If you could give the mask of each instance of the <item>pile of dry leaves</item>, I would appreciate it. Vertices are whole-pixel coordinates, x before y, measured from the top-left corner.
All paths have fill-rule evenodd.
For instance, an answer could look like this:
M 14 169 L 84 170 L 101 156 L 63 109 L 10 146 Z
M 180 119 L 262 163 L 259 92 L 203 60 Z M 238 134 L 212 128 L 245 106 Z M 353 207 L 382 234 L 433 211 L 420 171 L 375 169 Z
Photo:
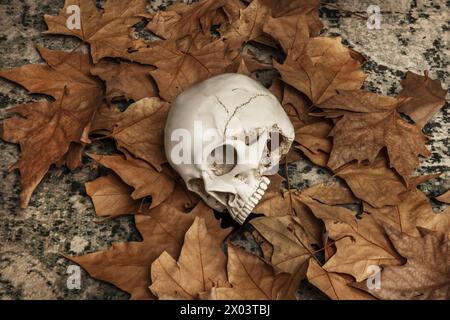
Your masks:
M 412 176 L 421 156 L 429 156 L 422 128 L 443 105 L 446 93 L 438 81 L 409 72 L 402 82 L 403 90 L 394 98 L 362 90 L 366 75 L 361 68 L 364 58 L 361 54 L 342 45 L 340 38 L 320 37 L 322 25 L 318 15 L 319 2 L 314 0 L 205 0 L 191 5 L 175 4 L 164 11 L 148 13 L 146 0 L 108 0 L 100 10 L 93 0 L 68 0 L 58 16 L 45 16 L 49 34 L 77 37 L 90 46 L 90 53 L 52 51 L 44 48 L 38 49 L 45 63 L 0 72 L 0 76 L 20 84 L 32 93 L 45 94 L 53 98 L 13 107 L 10 112 L 17 115 L 4 120 L 2 138 L 9 142 L 20 144 L 21 156 L 16 166 L 21 175 L 21 206 L 26 207 L 34 190 L 52 165 L 65 165 L 72 170 L 81 166 L 83 151 L 95 139 L 114 139 L 118 153 L 111 155 L 88 154 L 99 164 L 110 169 L 110 174 L 85 184 L 99 217 L 133 214 L 143 241 L 114 244 L 109 250 L 72 258 L 95 278 L 107 281 L 130 293 L 133 299 L 294 299 L 300 283 L 304 278 L 333 299 L 449 299 L 450 287 L 450 210 L 435 214 L 428 198 L 415 187 L 433 176 Z M 260 244 L 262 257 L 255 255 L 226 241 L 231 229 L 223 229 L 211 210 L 186 188 L 166 163 L 163 148 L 163 129 L 170 104 L 179 93 L 195 83 L 221 73 L 236 72 L 254 77 L 258 70 L 277 70 L 280 76 L 270 87 L 291 118 L 296 130 L 296 142 L 286 161 L 294 161 L 302 154 L 319 166 L 329 168 L 346 183 L 317 185 L 305 190 L 282 189 L 283 177 L 272 177 L 272 186 L 254 212 L 262 215 L 251 220 L 254 239 Z M 267 64 L 257 60 L 251 50 L 242 50 L 248 42 L 260 47 L 281 48 L 286 57 Z M 69 5 L 79 5 L 81 12 L 81 29 L 70 30 L 66 25 Z M 160 39 L 155 41 L 137 39 L 133 25 L 148 20 L 147 29 Z M 381 266 L 381 289 L 369 290 L 365 282 L 373 273 L 373 266 Z M 137 101 L 122 112 L 117 108 L 115 101 Z M 449 204 L 450 195 L 448 191 L 437 200 Z

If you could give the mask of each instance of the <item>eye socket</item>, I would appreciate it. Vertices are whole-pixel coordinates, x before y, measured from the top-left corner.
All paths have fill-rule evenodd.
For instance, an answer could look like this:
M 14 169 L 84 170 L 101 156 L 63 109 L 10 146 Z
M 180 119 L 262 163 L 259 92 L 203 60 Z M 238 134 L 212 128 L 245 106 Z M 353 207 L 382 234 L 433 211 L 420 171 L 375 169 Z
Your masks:
M 211 153 L 208 158 L 208 163 L 209 163 L 214 174 L 218 176 L 221 176 L 228 173 L 232 171 L 232 169 L 236 166 L 237 162 L 237 153 L 236 149 L 232 146 L 227 144 L 224 144 L 214 149 Z

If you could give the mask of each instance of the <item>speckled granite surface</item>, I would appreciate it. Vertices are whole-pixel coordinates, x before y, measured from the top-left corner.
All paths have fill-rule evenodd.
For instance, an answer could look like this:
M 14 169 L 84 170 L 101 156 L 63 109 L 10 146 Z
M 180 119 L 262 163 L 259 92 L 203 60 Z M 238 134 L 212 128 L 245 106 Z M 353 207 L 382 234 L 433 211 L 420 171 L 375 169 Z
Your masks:
M 59 253 L 79 254 L 106 249 L 113 242 L 139 239 L 131 218 L 126 217 L 114 220 L 100 220 L 96 217 L 91 203 L 84 190 L 84 184 L 98 175 L 87 167 L 72 174 L 64 169 L 52 169 L 33 195 L 29 208 L 21 211 L 18 206 L 19 177 L 17 172 L 8 173 L 8 168 L 18 159 L 18 147 L 0 142 L 0 299 L 125 299 L 129 296 L 110 285 L 93 280 L 82 272 L 82 290 L 70 290 L 66 287 L 68 262 Z M 448 89 L 450 85 L 450 51 L 449 47 L 450 1 L 405 1 L 355 1 L 334 1 L 342 10 L 323 8 L 321 14 L 326 27 L 325 34 L 342 36 L 345 43 L 366 55 L 369 59 L 364 68 L 370 75 L 366 85 L 370 90 L 392 95 L 400 90 L 399 81 L 408 70 L 420 73 L 427 69 L 431 70 L 431 76 L 439 78 Z M 0 0 L 0 70 L 40 61 L 34 46 L 41 45 L 55 49 L 69 49 L 74 47 L 78 41 L 69 38 L 40 36 L 46 28 L 42 18 L 44 13 L 56 14 L 63 5 L 63 0 Z M 429 146 L 433 154 L 431 158 L 423 160 L 420 172 L 425 173 L 444 172 L 441 177 L 421 186 L 429 196 L 436 196 L 450 187 L 450 126 L 449 103 L 425 128 L 425 132 L 430 138 Z M 288 168 L 293 185 L 303 188 L 316 182 L 330 179 L 330 174 L 326 170 L 315 167 L 306 161 L 301 161 Z M 30 98 L 25 91 L 8 82 L 0 80 L 0 119 L 5 117 L 5 109 L 9 106 L 39 98 L 38 96 Z M 368 30 L 365 21 L 347 11 L 365 13 L 369 4 L 378 4 L 383 12 L 381 30 Z M 323 297 L 315 290 L 305 286 L 301 293 L 302 298 L 309 299 Z M 151 3 L 155 8 L 169 1 L 159 0 Z

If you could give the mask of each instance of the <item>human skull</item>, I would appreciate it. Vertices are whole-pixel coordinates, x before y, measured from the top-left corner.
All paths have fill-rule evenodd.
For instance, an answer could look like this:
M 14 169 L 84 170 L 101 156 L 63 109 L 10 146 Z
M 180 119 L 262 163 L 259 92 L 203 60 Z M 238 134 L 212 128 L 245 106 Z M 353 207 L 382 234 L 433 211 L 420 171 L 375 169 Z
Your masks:
M 270 182 L 266 175 L 277 173 L 277 166 L 282 156 L 288 152 L 295 135 L 293 126 L 284 110 L 274 95 L 259 83 L 246 76 L 237 74 L 222 74 L 199 83 L 180 94 L 174 102 L 169 113 L 165 129 L 165 149 L 168 161 L 186 183 L 188 189 L 198 194 L 211 207 L 222 212 L 227 209 L 236 222 L 243 224 L 266 191 Z

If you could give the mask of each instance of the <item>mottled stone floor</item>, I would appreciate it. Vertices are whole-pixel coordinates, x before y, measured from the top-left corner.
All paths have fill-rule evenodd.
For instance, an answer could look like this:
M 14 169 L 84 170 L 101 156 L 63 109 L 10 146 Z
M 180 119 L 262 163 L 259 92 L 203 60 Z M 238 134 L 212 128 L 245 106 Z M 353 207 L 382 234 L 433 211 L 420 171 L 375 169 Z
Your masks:
M 17 172 L 8 173 L 8 168 L 18 159 L 18 147 L 0 141 L 0 299 L 124 299 L 129 296 L 110 285 L 92 279 L 82 272 L 82 290 L 69 290 L 66 285 L 69 262 L 61 257 L 61 253 L 80 254 L 108 248 L 112 242 L 140 239 L 130 218 L 126 217 L 114 220 L 100 220 L 96 218 L 92 205 L 84 190 L 84 183 L 96 177 L 97 173 L 91 171 L 86 167 L 71 174 L 66 169 L 52 169 L 33 195 L 29 208 L 21 211 L 18 206 L 19 177 Z M 340 11 L 323 7 L 321 14 L 326 27 L 325 35 L 341 35 L 346 44 L 361 52 L 369 58 L 365 68 L 369 76 L 366 86 L 373 91 L 393 95 L 400 90 L 399 82 L 407 70 L 419 73 L 429 69 L 432 77 L 439 78 L 448 88 L 450 84 L 449 62 L 450 56 L 449 44 L 450 2 L 442 0 L 431 1 L 383 0 L 377 1 L 382 11 L 381 30 L 368 30 L 365 22 L 349 12 L 364 13 L 372 1 L 357 1 L 343 0 L 334 2 L 340 7 Z M 0 70 L 41 61 L 34 47 L 40 45 L 55 49 L 72 49 L 78 41 L 72 39 L 40 35 L 46 28 L 42 18 L 43 14 L 56 14 L 63 5 L 63 0 L 0 0 Z M 436 196 L 450 187 L 450 145 L 449 136 L 450 126 L 449 103 L 426 127 L 425 132 L 430 138 L 429 146 L 433 154 L 431 158 L 423 160 L 420 172 L 432 173 L 443 172 L 441 177 L 423 185 L 422 189 L 430 196 Z M 288 169 L 294 185 L 302 188 L 319 181 L 330 179 L 330 173 L 312 165 L 303 159 Z M 6 116 L 5 110 L 8 106 L 29 101 L 38 97 L 29 97 L 23 89 L 0 79 L 0 120 Z M 320 298 L 321 294 L 309 287 L 305 287 L 300 294 L 305 299 Z M 163 0 L 152 1 L 152 6 L 157 7 L 168 2 Z

